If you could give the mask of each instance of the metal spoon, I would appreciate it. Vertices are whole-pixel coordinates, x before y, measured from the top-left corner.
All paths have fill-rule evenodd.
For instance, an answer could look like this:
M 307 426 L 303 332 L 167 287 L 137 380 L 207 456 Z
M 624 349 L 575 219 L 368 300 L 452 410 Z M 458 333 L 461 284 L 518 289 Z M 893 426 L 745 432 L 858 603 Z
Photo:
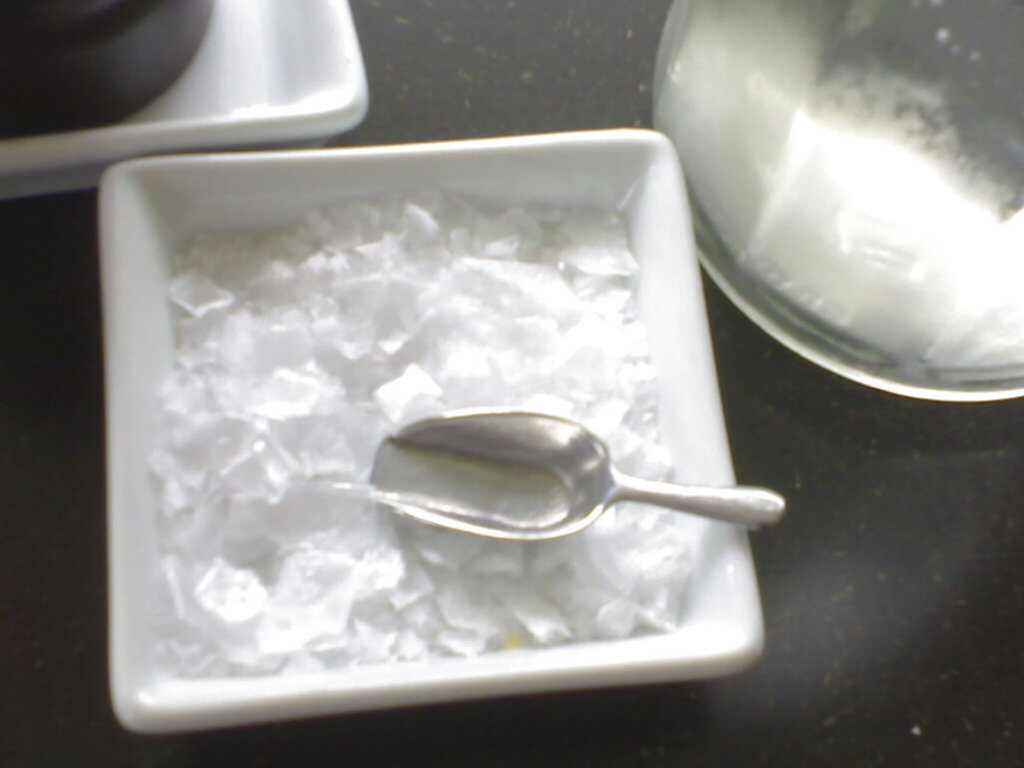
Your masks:
M 612 467 L 606 445 L 575 421 L 526 411 L 463 411 L 411 423 L 384 441 L 378 448 L 371 477 L 374 499 L 407 516 L 434 525 L 489 537 L 517 540 L 540 540 L 566 536 L 588 527 L 610 506 L 620 501 L 637 501 L 752 528 L 777 524 L 784 512 L 784 498 L 768 489 L 746 487 L 699 487 L 647 481 L 621 475 Z

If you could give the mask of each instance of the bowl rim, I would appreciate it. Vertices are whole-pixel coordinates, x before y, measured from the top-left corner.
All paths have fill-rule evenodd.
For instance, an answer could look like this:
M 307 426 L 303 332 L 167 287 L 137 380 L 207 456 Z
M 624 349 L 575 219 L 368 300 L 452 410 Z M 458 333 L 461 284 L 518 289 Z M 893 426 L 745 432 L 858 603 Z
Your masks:
M 472 699 L 546 690 L 566 690 L 711 677 L 739 671 L 755 662 L 763 648 L 763 625 L 758 592 L 745 531 L 708 521 L 707 534 L 729 551 L 729 573 L 722 577 L 737 590 L 737 615 L 731 623 L 702 620 L 671 634 L 488 654 L 491 670 L 468 672 L 463 659 L 430 661 L 430 670 L 414 665 L 415 675 L 375 679 L 374 670 L 338 670 L 318 675 L 315 686 L 298 678 L 269 688 L 257 679 L 175 680 L 143 684 L 125 669 L 126 643 L 132 643 L 120 581 L 130 576 L 123 561 L 124 535 L 117 476 L 119 369 L 127 353 L 117 328 L 124 315 L 121 301 L 129 287 L 118 273 L 118 262 L 130 257 L 121 219 L 126 206 L 152 207 L 151 192 L 166 177 L 204 176 L 234 169 L 268 172 L 328 166 L 339 170 L 349 163 L 400 164 L 428 156 L 438 162 L 448 158 L 496 155 L 521 156 L 583 150 L 576 160 L 619 152 L 635 166 L 634 188 L 658 188 L 657 209 L 672 212 L 658 236 L 678 240 L 690 257 L 681 265 L 694 292 L 694 336 L 708 354 L 708 419 L 716 420 L 721 442 L 707 450 L 718 453 L 728 483 L 732 473 L 708 333 L 682 173 L 672 143 L 662 134 L 652 130 L 624 128 L 449 140 L 349 148 L 183 155 L 129 160 L 109 168 L 101 180 L 99 198 L 101 280 L 107 384 L 109 650 L 111 692 L 117 717 L 129 730 L 148 732 L 187 730 L 315 715 L 336 714 L 432 702 Z M 601 174 L 600 166 L 587 167 L 586 174 Z

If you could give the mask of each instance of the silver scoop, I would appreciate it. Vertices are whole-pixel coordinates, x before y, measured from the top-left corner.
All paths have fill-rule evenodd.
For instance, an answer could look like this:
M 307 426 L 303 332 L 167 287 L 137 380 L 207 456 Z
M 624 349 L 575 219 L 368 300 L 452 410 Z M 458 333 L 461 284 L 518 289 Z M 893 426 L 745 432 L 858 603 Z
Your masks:
M 752 528 L 777 524 L 784 512 L 784 498 L 768 489 L 748 487 L 701 487 L 646 481 L 622 475 L 613 469 L 606 445 L 578 423 L 549 415 L 510 411 L 474 411 L 449 414 L 412 423 L 385 440 L 378 448 L 371 477 L 374 499 L 407 516 L 429 524 L 495 538 L 517 540 L 543 540 L 574 534 L 594 522 L 609 506 L 621 501 L 636 501 Z

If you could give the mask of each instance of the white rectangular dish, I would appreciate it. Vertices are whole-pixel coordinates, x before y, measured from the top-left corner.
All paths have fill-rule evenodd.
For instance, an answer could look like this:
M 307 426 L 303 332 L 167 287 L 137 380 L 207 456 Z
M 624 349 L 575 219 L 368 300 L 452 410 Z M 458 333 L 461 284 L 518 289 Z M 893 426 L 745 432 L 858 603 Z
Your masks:
M 114 162 L 138 156 L 200 149 L 231 148 L 321 140 L 352 128 L 362 120 L 367 108 L 367 85 L 360 48 L 347 0 L 215 0 L 210 26 L 193 61 L 173 85 L 155 101 L 123 122 L 91 129 L 0 139 L 0 199 L 79 189 L 95 185 L 103 169 Z
M 558 206 L 584 205 L 620 211 L 626 219 L 631 247 L 640 264 L 639 306 L 652 341 L 652 356 L 659 373 L 660 428 L 682 482 L 727 485 L 733 481 L 681 171 L 672 145 L 658 133 L 636 130 L 612 130 L 371 148 L 152 158 L 120 164 L 106 173 L 100 191 L 101 270 L 106 354 L 111 687 L 116 713 L 124 725 L 136 731 L 184 730 L 486 696 L 711 677 L 743 669 L 760 655 L 763 631 L 759 598 L 745 531 L 693 517 L 695 547 L 684 622 L 675 633 L 543 648 L 527 648 L 419 664 L 400 663 L 269 677 L 190 680 L 157 676 L 153 661 L 154 631 L 148 613 L 160 547 L 157 505 L 147 468 L 160 383 L 173 363 L 174 340 L 167 291 L 173 253 L 195 233 L 258 233 L 291 226 L 307 212 L 354 198 L 431 188 L 516 203 Z

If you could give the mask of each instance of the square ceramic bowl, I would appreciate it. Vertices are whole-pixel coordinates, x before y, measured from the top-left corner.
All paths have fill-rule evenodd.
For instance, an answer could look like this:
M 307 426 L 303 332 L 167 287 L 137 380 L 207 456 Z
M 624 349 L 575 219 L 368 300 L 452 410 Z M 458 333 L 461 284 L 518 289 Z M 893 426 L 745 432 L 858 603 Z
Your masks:
M 101 255 L 107 386 L 108 492 L 111 687 L 116 713 L 126 727 L 141 731 L 171 731 L 518 693 L 705 678 L 738 671 L 760 655 L 763 631 L 758 593 L 745 531 L 694 518 L 694 571 L 688 585 L 686 617 L 674 633 L 555 647 L 510 650 L 469 659 L 359 667 L 306 675 L 219 679 L 168 679 L 157 674 L 152 655 L 157 638 L 147 616 L 160 546 L 157 504 L 147 469 L 160 383 L 173 364 L 172 312 L 166 297 L 172 255 L 181 242 L 197 232 L 250 233 L 293 227 L 309 211 L 353 198 L 428 188 L 493 200 L 555 206 L 588 205 L 622 212 L 640 266 L 639 307 L 651 335 L 653 360 L 659 372 L 661 434 L 672 452 L 680 481 L 730 485 L 733 481 L 681 171 L 672 145 L 658 132 L 615 130 L 370 148 L 156 158 L 127 162 L 109 170 L 102 181 L 100 201 Z

